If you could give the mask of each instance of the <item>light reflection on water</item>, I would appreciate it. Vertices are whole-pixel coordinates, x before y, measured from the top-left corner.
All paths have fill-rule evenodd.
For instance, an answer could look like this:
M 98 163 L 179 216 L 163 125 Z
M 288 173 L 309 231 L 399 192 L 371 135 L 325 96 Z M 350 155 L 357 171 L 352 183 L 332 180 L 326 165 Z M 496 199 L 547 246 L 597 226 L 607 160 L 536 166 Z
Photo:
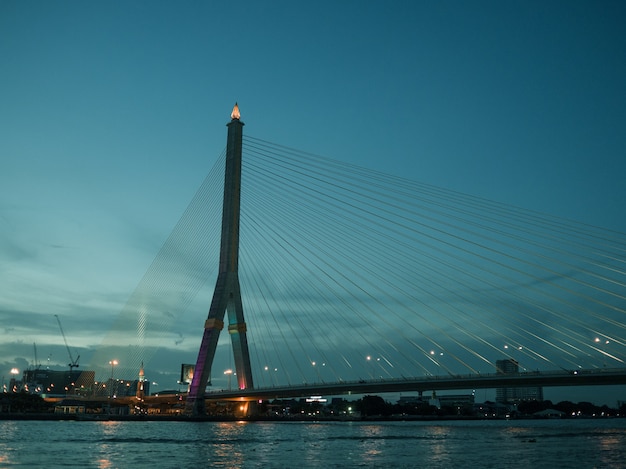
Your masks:
M 383 427 L 376 425 L 368 425 L 361 427 L 361 433 L 365 438 L 360 442 L 361 447 L 360 451 L 362 455 L 364 464 L 370 465 L 375 463 L 381 454 L 385 446 L 384 431 Z
M 242 451 L 242 446 L 237 443 L 243 438 L 246 422 L 221 422 L 216 423 L 214 449 L 214 456 L 213 460 L 209 455 L 204 455 L 205 463 L 214 467 L 239 467 L 243 464 L 244 458 Z
M 430 458 L 433 464 L 442 465 L 448 463 L 448 453 L 446 450 L 446 446 L 447 442 L 446 439 L 448 431 L 446 427 L 437 426 L 431 428 L 429 433 L 431 438 L 430 443 Z
M 509 421 L 395 422 L 267 422 L 86 422 L 0 421 L 0 467 L 28 466 L 53 468 L 69 466 L 103 468 L 137 467 L 168 468 L 193 466 L 208 467 L 363 467 L 430 467 L 434 468 L 471 467 L 553 468 L 558 467 L 626 467 L 626 419 L 609 420 Z

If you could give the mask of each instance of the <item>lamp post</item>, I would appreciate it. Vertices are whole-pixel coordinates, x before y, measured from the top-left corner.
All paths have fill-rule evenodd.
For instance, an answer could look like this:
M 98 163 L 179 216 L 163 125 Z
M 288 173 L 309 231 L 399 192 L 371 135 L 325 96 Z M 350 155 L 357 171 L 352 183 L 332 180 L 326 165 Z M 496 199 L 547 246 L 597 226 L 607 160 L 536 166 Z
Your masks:
M 371 355 L 367 355 L 366 358 L 366 372 L 369 376 L 369 379 L 373 379 L 374 375 L 371 369 L 371 365 L 369 365 L 372 359 Z
M 111 374 L 110 383 L 111 381 L 110 387 L 109 398 L 112 398 L 113 396 L 113 382 L 114 370 L 114 366 L 118 365 L 118 361 L 114 359 L 114 360 L 109 361 L 109 363 L 111 366 Z
M 603 347 L 602 344 L 603 340 L 598 337 L 597 336 L 594 340 L 595 343 L 598 344 L 599 350 L 602 355 L 603 361 L 603 367 L 607 368 L 606 367 L 606 359 L 607 353 L 605 349 L 608 347 Z M 604 346 L 608 346 L 610 342 L 609 340 L 604 340 Z
M 228 389 L 230 392 L 231 388 L 231 377 L 233 373 L 233 371 L 232 369 L 228 369 L 224 371 L 224 374 L 227 375 L 228 379 Z
M 16 378 L 20 371 L 16 368 L 12 368 L 10 371 L 12 377 L 11 378 L 10 385 L 12 393 L 13 392 L 17 392 L 17 380 Z

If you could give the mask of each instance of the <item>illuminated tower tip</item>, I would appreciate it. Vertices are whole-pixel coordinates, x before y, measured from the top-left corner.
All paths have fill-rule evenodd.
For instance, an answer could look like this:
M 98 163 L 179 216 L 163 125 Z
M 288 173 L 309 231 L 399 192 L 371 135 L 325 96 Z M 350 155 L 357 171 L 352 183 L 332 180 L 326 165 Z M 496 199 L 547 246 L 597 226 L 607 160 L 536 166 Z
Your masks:
M 136 398 L 143 400 L 145 396 L 145 380 L 144 365 L 142 360 L 141 365 L 139 372 L 139 378 L 137 384 L 136 394 Z
M 240 118 L 240 113 L 239 108 L 237 103 L 236 103 L 233 108 L 231 115 L 231 119 L 234 119 L 239 120 Z

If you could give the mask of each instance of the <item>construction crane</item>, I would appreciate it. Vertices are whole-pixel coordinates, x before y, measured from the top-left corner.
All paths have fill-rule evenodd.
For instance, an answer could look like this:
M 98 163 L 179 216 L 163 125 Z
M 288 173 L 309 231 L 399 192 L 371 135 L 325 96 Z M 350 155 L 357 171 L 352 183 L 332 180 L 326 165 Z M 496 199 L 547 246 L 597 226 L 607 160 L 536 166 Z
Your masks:
M 71 351 L 66 339 L 66 337 L 59 318 L 56 314 L 54 315 L 58 323 L 63 339 L 67 349 L 70 361 L 71 362 L 67 365 L 70 367 L 70 372 L 75 368 L 79 367 L 78 361 L 80 357 L 80 355 L 77 356 L 75 360 L 74 359 Z
M 33 343 L 34 351 L 34 366 L 36 370 L 39 370 L 40 366 L 40 364 L 38 361 L 37 350 L 36 343 Z

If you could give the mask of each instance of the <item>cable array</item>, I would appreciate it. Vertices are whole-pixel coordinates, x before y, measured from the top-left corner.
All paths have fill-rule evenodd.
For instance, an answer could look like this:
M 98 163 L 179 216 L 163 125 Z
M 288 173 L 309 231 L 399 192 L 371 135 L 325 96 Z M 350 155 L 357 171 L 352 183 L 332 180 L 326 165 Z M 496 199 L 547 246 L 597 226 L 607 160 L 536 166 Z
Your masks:
M 525 370 L 568 369 L 623 366 L 626 359 L 626 235 L 617 232 L 452 191 L 289 148 L 244 135 L 243 150 L 239 272 L 255 385 L 259 387 L 293 384 L 395 378 L 411 376 L 494 372 L 496 360 L 512 358 Z M 218 265 L 224 159 L 221 155 L 129 300 L 97 354 L 103 365 L 123 347 L 128 368 L 136 370 L 176 337 L 176 328 L 196 330 L 194 361 L 209 301 L 187 327 L 187 310 L 199 291 L 212 292 Z M 230 367 L 228 333 L 221 336 L 213 376 Z
M 249 136 L 244 138 L 240 280 L 250 285 L 244 302 L 251 346 L 258 353 L 256 367 L 262 385 L 400 377 L 405 376 L 494 372 L 496 359 L 511 358 L 519 362 L 521 369 L 566 369 L 624 365 L 626 300 L 625 267 L 626 238 L 623 234 L 455 192 L 292 149 Z M 296 362 L 283 375 L 264 371 L 280 370 L 278 363 L 287 356 Z
M 186 338 L 184 332 L 191 328 L 184 321 L 189 318 L 185 313 L 204 285 L 217 275 L 219 254 L 225 154 L 224 150 L 196 192 L 191 201 L 115 320 L 111 328 L 95 352 L 90 365 L 101 380 L 107 379 L 109 371 L 112 377 L 114 370 L 108 366 L 112 358 L 118 362 L 118 376 L 136 376 L 142 362 L 148 364 L 159 351 L 179 348 Z M 195 317 L 192 328 L 202 324 L 203 320 Z M 197 352 L 195 341 L 191 347 Z M 207 304 L 202 314 L 206 314 Z

